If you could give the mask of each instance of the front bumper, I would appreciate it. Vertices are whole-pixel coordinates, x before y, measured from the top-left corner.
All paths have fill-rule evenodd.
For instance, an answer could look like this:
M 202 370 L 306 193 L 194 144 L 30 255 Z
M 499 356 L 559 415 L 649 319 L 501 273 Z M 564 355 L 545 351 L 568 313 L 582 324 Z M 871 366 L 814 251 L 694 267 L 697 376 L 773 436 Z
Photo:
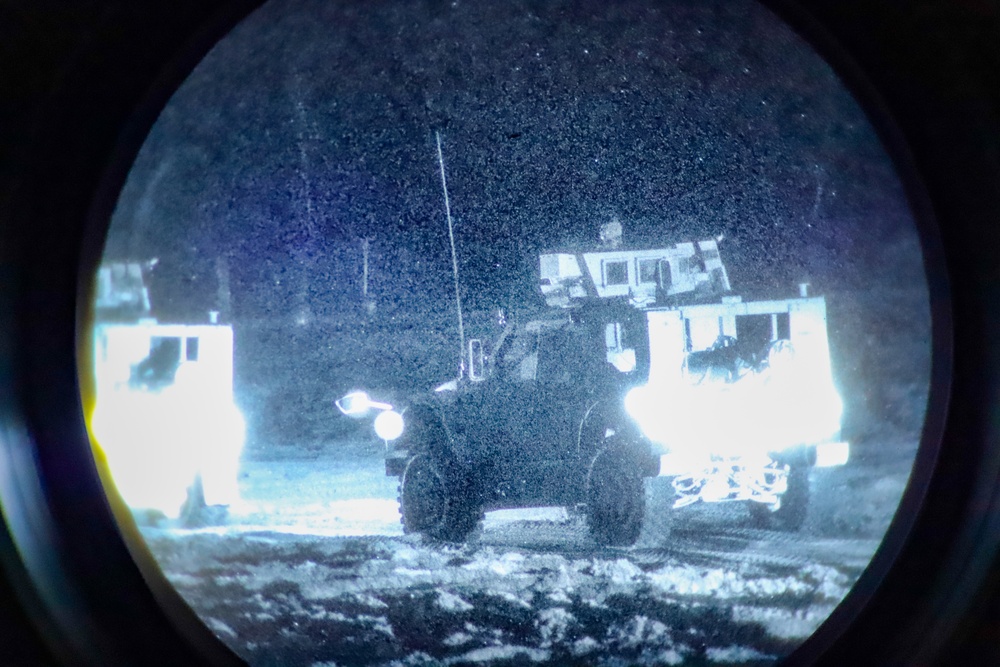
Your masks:
M 674 451 L 659 455 L 659 476 L 663 477 L 690 474 L 692 470 L 710 467 L 721 461 L 734 465 L 758 465 L 770 462 L 776 462 L 783 465 L 796 466 L 800 465 L 819 468 L 838 467 L 846 464 L 850 457 L 850 445 L 848 441 L 839 440 L 798 447 L 780 452 L 771 453 L 767 457 L 755 456 L 717 456 L 710 453 L 697 453 Z

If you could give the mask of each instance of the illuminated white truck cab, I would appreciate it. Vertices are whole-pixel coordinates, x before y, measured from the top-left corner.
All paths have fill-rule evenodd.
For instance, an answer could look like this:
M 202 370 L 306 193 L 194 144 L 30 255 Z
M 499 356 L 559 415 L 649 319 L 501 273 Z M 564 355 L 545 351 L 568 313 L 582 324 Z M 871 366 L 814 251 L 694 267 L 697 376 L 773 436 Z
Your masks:
M 843 405 L 834 383 L 829 354 L 825 298 L 811 297 L 744 302 L 738 297 L 725 297 L 717 303 L 652 309 L 646 312 L 649 341 L 649 381 L 631 390 L 625 397 L 626 410 L 635 419 L 645 436 L 662 448 L 661 475 L 686 475 L 700 467 L 708 466 L 712 457 L 766 460 L 804 447 L 809 449 L 801 454 L 814 465 L 826 466 L 846 463 L 848 444 L 839 440 Z
M 549 307 L 567 307 L 588 300 L 627 298 L 632 305 L 639 307 L 649 306 L 664 298 L 683 294 L 724 292 L 730 289 L 729 279 L 718 249 L 718 240 L 713 238 L 694 242 L 683 242 L 659 248 L 626 249 L 614 246 L 571 252 L 567 251 L 544 253 L 540 256 L 540 277 L 539 288 Z
M 97 448 L 103 454 L 118 492 L 132 509 L 156 510 L 173 519 L 205 505 L 231 506 L 239 502 L 238 475 L 245 434 L 244 420 L 233 399 L 233 328 L 226 324 L 163 324 L 150 317 L 139 317 L 131 321 L 98 322 L 94 327 L 93 352 L 96 400 L 90 426 Z

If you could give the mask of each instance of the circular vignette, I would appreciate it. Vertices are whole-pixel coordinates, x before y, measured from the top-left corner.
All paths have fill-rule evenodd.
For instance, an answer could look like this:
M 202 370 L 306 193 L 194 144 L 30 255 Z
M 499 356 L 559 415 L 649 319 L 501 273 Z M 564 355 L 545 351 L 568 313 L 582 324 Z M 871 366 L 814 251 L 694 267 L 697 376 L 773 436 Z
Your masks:
M 951 399 L 954 369 L 954 330 L 951 274 L 936 209 L 926 187 L 926 174 L 913 153 L 910 136 L 898 122 L 907 112 L 898 106 L 894 85 L 873 75 L 871 62 L 845 36 L 845 25 L 850 25 L 852 17 L 849 9 L 835 15 L 818 2 L 793 3 L 787 0 L 761 0 L 802 37 L 836 73 L 875 130 L 905 190 L 920 240 L 930 301 L 932 348 L 930 387 L 920 444 L 907 486 L 894 517 L 869 565 L 838 607 L 806 641 L 786 658 L 787 664 L 845 664 L 901 660 L 913 650 L 914 655 L 930 655 L 940 650 L 941 635 L 948 632 L 936 616 L 950 600 L 939 587 L 921 600 L 928 607 L 921 618 L 898 613 L 898 602 L 913 592 L 912 570 L 944 558 L 944 553 L 929 553 L 915 536 L 928 528 L 925 504 L 937 502 L 931 490 L 941 456 L 950 454 L 945 433 Z M 944 569 L 939 580 L 959 575 L 952 569 Z M 959 533 L 956 522 L 939 534 Z M 993 553 L 997 544 L 981 545 Z M 934 628 L 929 636 L 917 628 Z
M 995 9 L 950 8 L 929 2 L 908 12 L 883 6 L 807 2 L 802 12 L 780 2 L 776 7 L 791 25 L 809 36 L 816 23 L 836 40 L 837 47 L 821 38 L 809 40 L 842 77 L 868 113 L 897 167 L 919 224 L 931 297 L 933 334 L 932 387 L 921 447 L 907 491 L 884 543 L 865 576 L 817 634 L 791 657 L 797 662 L 829 664 L 960 664 L 984 653 L 984 630 L 997 616 L 997 555 L 1000 544 L 996 507 L 1000 491 L 1000 449 L 991 417 L 996 410 L 1000 369 L 996 355 L 997 326 L 995 274 L 997 241 L 995 226 L 1000 204 L 995 184 L 1000 176 L 997 97 L 989 82 L 999 61 L 1000 16 Z

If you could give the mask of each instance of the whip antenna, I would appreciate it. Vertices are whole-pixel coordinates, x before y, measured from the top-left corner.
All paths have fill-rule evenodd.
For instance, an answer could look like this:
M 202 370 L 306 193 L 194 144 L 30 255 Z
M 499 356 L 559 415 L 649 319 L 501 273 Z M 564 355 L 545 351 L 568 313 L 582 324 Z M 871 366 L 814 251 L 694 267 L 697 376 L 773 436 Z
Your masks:
M 465 346 L 464 329 L 460 294 L 457 257 L 453 229 L 453 225 L 446 179 L 440 132 L 435 131 L 439 164 L 446 212 L 452 260 L 459 334 L 460 342 L 460 352 L 459 377 L 463 377 L 465 368 Z

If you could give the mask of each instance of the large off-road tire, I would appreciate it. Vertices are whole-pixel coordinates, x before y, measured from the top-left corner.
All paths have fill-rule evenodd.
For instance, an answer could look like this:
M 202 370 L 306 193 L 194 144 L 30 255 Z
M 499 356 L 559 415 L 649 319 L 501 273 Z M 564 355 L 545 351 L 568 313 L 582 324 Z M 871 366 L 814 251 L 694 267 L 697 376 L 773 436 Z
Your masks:
M 453 542 L 463 541 L 477 525 L 481 517 L 482 512 L 468 491 L 464 476 L 446 456 L 423 452 L 411 457 L 405 469 L 399 489 L 399 505 L 404 532 L 422 534 L 432 539 Z
M 643 524 L 646 502 L 644 485 L 640 466 L 625 448 L 610 445 L 600 450 L 591 461 L 587 477 L 587 521 L 590 532 L 598 543 L 608 546 L 630 546 L 638 540 Z
M 789 468 L 787 490 L 780 498 L 780 504 L 778 508 L 774 509 L 764 504 L 750 501 L 749 508 L 751 521 L 754 526 L 760 528 L 790 532 L 797 531 L 801 529 L 807 517 L 810 493 L 809 480 L 810 466 L 802 465 L 794 465 Z

